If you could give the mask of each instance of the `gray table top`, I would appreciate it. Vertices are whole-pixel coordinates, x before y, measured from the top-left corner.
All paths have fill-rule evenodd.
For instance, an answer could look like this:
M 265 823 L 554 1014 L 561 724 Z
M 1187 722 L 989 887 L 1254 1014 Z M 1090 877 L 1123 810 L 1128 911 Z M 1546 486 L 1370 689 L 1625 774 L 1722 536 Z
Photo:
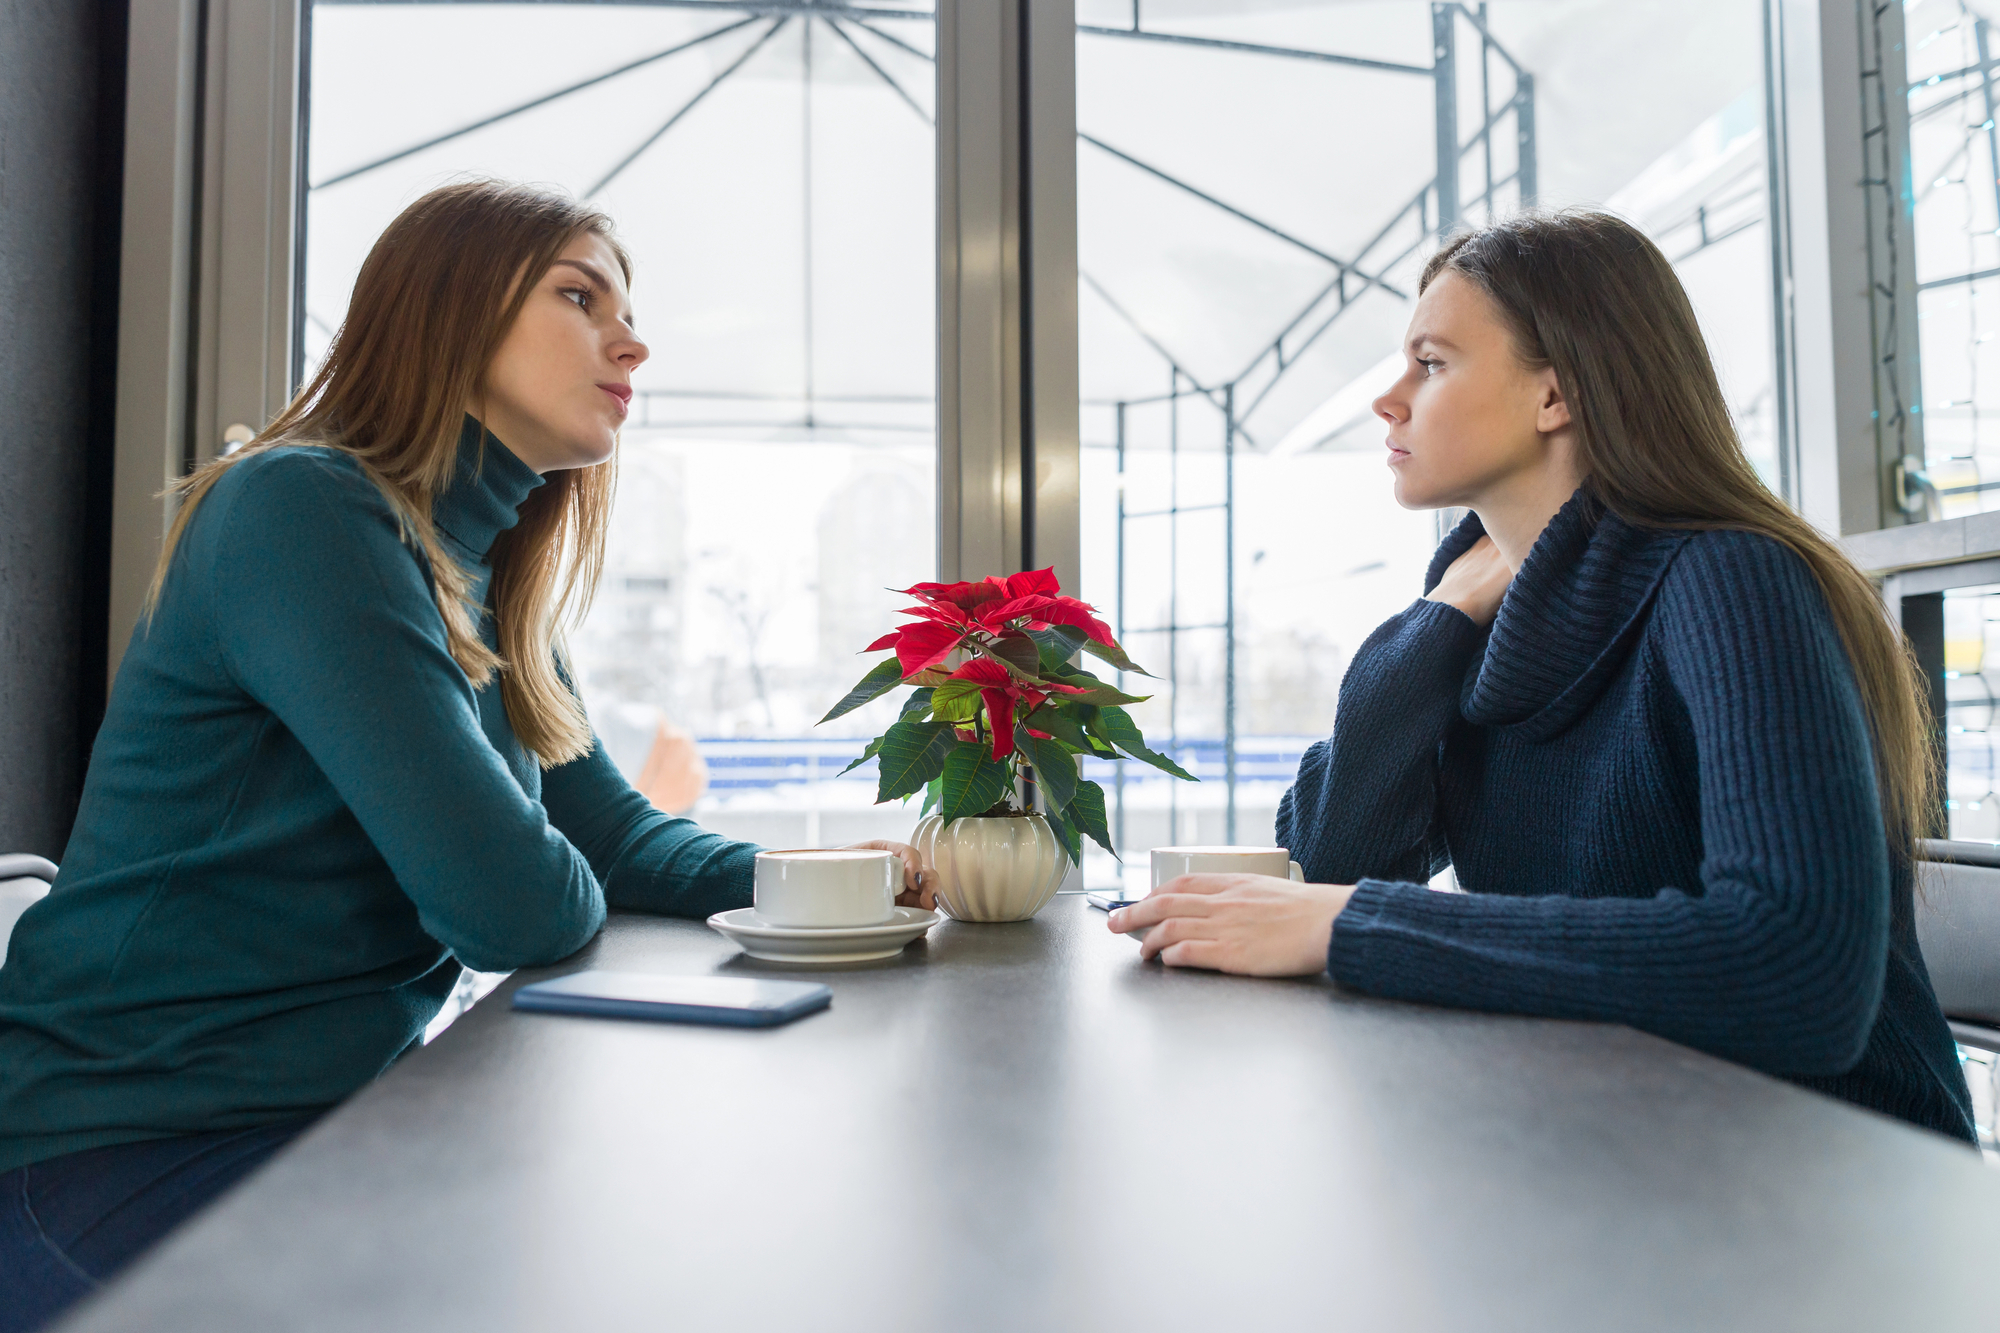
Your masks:
M 2000 1176 L 1963 1147 L 1624 1028 L 1439 1011 L 1348 994 L 1326 982 L 1248 980 L 1148 966 L 1079 899 L 1065 896 L 1028 924 L 942 924 L 893 963 L 806 971 L 752 962 L 702 924 L 619 915 L 586 951 L 545 975 L 584 967 L 821 978 L 835 989 L 834 1007 L 779 1030 L 745 1031 L 513 1013 L 504 989 L 364 1091 L 77 1314 L 70 1330 L 852 1330 L 1228 1329 L 1338 1326 L 1382 1330 L 1992 1329 L 2000 1324 Z

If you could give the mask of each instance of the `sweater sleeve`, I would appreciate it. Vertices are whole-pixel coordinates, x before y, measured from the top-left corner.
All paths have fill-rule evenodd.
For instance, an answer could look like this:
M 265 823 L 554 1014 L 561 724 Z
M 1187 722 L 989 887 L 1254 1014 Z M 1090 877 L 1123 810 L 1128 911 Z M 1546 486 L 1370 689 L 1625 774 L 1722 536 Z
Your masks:
M 1698 753 L 1702 846 L 1701 884 L 1662 886 L 1652 899 L 1436 894 L 1412 883 L 1363 882 L 1335 923 L 1328 966 L 1340 982 L 1378 994 L 1477 1009 L 1620 1022 L 1775 1074 L 1832 1076 L 1860 1060 L 1880 1002 L 1887 965 L 1890 868 L 1864 714 L 1852 670 L 1816 581 L 1803 561 L 1768 538 L 1716 532 L 1688 545 L 1663 581 L 1654 613 L 1659 665 L 1685 706 Z
M 692 820 L 668 816 L 652 806 L 621 774 L 595 736 L 591 752 L 543 773 L 543 798 L 551 820 L 587 858 L 611 907 L 695 918 L 750 905 L 756 844 L 733 841 L 705 830 Z
M 452 656 L 424 570 L 402 538 L 397 518 L 373 483 L 346 461 L 305 449 L 249 460 L 240 476 L 225 476 L 202 513 L 204 534 L 187 570 L 207 583 L 221 658 L 236 682 L 288 729 L 325 774 L 415 905 L 423 928 L 470 968 L 493 971 L 552 962 L 582 947 L 605 920 L 605 900 L 590 866 L 523 790 L 481 730 L 471 684 Z
M 1307 749 L 1294 785 L 1280 801 L 1275 833 L 1311 882 L 1350 884 L 1370 876 L 1399 879 L 1429 879 L 1447 860 L 1437 818 L 1439 755 L 1446 731 L 1459 718 L 1459 693 L 1465 672 L 1483 640 L 1482 631 L 1463 613 L 1445 603 L 1420 600 L 1379 627 L 1360 647 L 1341 684 L 1333 736 Z

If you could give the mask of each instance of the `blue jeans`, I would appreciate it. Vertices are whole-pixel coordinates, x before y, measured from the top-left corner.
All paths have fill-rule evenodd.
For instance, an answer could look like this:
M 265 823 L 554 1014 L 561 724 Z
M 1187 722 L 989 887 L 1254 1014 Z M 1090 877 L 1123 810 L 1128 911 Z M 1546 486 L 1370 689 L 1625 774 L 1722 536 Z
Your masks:
M 86 1150 L 42 1161 L 0 1174 L 0 1333 L 29 1333 L 46 1325 L 178 1225 L 247 1176 L 312 1122 L 298 1120 L 256 1128 L 158 1139 Z

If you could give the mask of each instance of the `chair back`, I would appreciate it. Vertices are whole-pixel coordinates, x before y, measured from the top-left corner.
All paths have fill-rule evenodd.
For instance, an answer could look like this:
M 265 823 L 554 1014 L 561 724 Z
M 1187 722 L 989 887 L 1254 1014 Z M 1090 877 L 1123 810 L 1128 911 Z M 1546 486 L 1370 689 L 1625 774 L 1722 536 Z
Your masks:
M 0 964 L 4 964 L 8 944 L 14 925 L 27 908 L 46 895 L 57 874 L 57 866 L 38 856 L 22 854 L 0 855 Z
M 1923 867 L 1916 921 L 1921 951 L 1939 1001 L 1948 1018 L 2000 1028 L 2000 846 L 1929 839 L 1922 844 L 1922 856 L 1933 864 Z

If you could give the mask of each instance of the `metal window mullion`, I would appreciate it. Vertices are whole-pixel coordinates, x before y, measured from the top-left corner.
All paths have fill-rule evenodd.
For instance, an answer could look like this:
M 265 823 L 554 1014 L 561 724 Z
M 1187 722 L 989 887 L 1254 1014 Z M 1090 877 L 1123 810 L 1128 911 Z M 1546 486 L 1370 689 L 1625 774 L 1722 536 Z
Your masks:
M 1881 186 L 1869 186 L 1863 136 L 1864 55 L 1860 36 L 1870 0 L 1776 0 L 1777 69 L 1773 83 L 1782 100 L 1781 114 L 1771 119 L 1784 128 L 1780 177 L 1772 182 L 1784 199 L 1769 215 L 1780 219 L 1789 263 L 1789 303 L 1775 312 L 1788 336 L 1782 373 L 1793 394 L 1790 428 L 1795 446 L 1794 501 L 1803 514 L 1829 535 L 1847 536 L 1903 522 L 1884 502 L 1889 473 L 1876 418 L 1878 293 L 1870 292 L 1871 260 L 1887 276 Z M 1899 219 L 1896 280 L 1902 316 L 1899 376 L 1909 395 L 1918 383 L 1915 338 L 1915 297 L 1907 213 Z M 1899 94 L 1902 87 L 1900 7 L 1891 7 L 1884 42 L 1895 58 L 1886 78 Z M 1893 119 L 1900 118 L 1903 132 L 1888 135 L 1907 172 L 1907 103 L 1898 95 L 1886 99 Z M 1868 191 L 1879 193 L 1872 216 Z
M 1077 418 L 1075 228 L 1074 17 L 1063 0 L 941 0 L 938 16 L 938 238 L 939 570 L 944 579 L 975 578 L 1053 563 L 1066 588 L 1077 584 Z
M 215 458 L 232 426 L 257 431 L 284 406 L 291 392 L 296 226 L 300 165 L 297 154 L 301 0 L 212 0 L 202 234 L 205 243 L 200 284 L 203 314 L 193 453 L 195 462 Z
M 291 389 L 297 210 L 301 12 L 304 0 L 164 0 L 134 7 L 130 38 L 121 268 L 116 462 L 114 480 L 109 659 L 114 676 L 139 614 L 170 513 L 159 492 L 194 463 L 215 455 L 230 424 L 257 429 L 284 404 Z
M 166 515 L 158 493 L 181 473 L 188 423 L 190 308 L 196 240 L 197 137 L 201 120 L 200 89 L 205 4 L 200 0 L 167 0 L 134 7 L 130 20 L 121 240 L 108 669 L 114 677 L 136 620 L 158 556 Z

